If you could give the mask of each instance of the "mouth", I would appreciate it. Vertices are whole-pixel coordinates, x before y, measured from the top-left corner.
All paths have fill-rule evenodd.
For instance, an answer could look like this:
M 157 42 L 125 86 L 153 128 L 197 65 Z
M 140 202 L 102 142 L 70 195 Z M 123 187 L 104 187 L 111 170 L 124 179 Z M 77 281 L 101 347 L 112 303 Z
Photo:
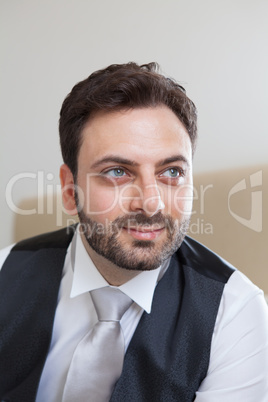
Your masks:
M 145 226 L 147 227 L 138 226 L 140 227 L 124 227 L 123 229 L 134 238 L 138 240 L 153 240 L 160 236 L 163 232 L 165 229 L 164 227 L 160 228 L 152 228 Z

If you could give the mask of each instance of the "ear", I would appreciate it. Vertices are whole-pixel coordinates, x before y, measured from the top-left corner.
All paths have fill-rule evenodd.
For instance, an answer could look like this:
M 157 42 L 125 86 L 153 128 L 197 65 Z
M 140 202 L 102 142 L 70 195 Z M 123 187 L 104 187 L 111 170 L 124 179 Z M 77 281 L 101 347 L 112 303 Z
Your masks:
M 61 183 L 62 199 L 64 207 L 66 211 L 69 215 L 77 215 L 77 210 L 75 200 L 75 185 L 73 175 L 69 168 L 66 164 L 63 164 L 60 168 L 60 179 Z

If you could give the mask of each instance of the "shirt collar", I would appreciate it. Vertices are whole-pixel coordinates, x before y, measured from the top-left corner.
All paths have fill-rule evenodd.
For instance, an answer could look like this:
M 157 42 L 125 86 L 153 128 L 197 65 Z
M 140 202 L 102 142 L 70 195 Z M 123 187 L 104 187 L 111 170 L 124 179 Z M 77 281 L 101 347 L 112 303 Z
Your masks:
M 73 279 L 70 297 L 73 298 L 82 294 L 102 287 L 109 286 L 109 284 L 100 273 L 91 259 L 84 246 L 78 226 L 71 245 L 71 258 L 73 270 Z M 155 288 L 159 278 L 163 276 L 163 270 L 166 270 L 169 264 L 169 260 L 160 267 L 154 270 L 148 271 L 143 271 L 129 281 L 118 287 L 121 291 L 127 295 L 143 309 L 148 313 L 150 313 Z

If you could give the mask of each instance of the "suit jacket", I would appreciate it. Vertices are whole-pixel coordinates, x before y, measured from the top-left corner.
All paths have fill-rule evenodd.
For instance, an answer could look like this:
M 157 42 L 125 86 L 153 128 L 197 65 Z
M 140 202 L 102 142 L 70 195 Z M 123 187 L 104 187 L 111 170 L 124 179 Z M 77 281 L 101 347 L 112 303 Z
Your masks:
M 203 246 L 189 238 L 185 238 L 178 252 L 173 255 L 169 268 L 155 289 L 151 314 L 144 313 L 133 336 L 125 356 L 123 371 L 111 397 L 111 402 L 130 401 L 139 402 L 152 401 L 179 401 L 186 402 L 194 400 L 195 394 L 206 375 L 209 362 L 211 342 L 216 318 L 224 286 L 234 269 L 219 257 Z M 17 402 L 30 402 L 35 401 L 38 386 L 50 344 L 60 282 L 67 248 L 72 238 L 74 229 L 72 227 L 20 242 L 14 247 L 6 260 L 0 273 L 0 397 L 2 401 Z

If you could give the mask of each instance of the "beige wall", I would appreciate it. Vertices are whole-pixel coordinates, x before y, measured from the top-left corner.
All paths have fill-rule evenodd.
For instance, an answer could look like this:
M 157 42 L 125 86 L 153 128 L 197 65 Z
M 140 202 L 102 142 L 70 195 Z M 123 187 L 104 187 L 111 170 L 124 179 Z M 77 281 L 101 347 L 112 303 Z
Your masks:
M 196 175 L 194 180 L 195 198 L 193 209 L 192 221 L 190 229 L 190 235 L 222 256 L 245 274 L 256 284 L 268 294 L 268 207 L 268 165 L 257 165 L 251 167 L 205 173 Z

